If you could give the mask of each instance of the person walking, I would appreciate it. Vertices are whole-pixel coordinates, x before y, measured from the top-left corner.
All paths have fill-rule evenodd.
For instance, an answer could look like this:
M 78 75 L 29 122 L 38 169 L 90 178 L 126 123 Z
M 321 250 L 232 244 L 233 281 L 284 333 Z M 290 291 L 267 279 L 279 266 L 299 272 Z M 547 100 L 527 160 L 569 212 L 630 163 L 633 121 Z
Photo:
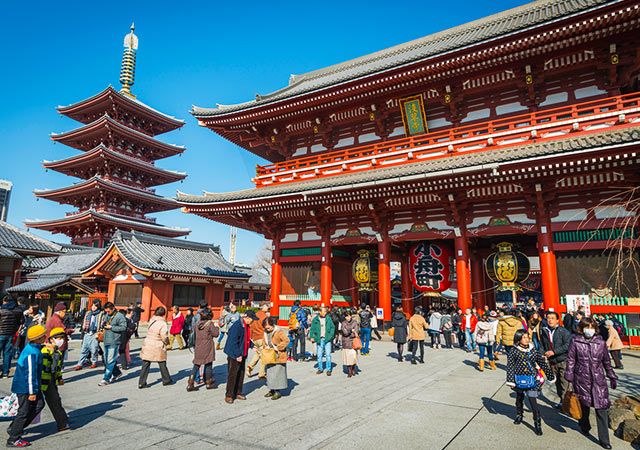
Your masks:
M 264 328 L 263 323 L 267 316 L 269 309 L 269 304 L 263 301 L 260 305 L 260 309 L 256 314 L 257 320 L 254 320 L 251 324 L 251 337 L 254 347 L 254 354 L 247 366 L 247 377 L 250 377 L 253 370 L 259 361 L 260 363 L 258 379 L 266 378 L 266 374 L 264 365 L 261 360 L 261 354 L 264 344 Z
M 524 329 L 522 320 L 516 317 L 515 318 L 516 310 L 510 310 L 509 313 L 500 318 L 498 323 L 496 337 L 497 345 L 503 344 L 507 355 L 508 355 L 514 344 L 514 335 L 517 330 Z
M 133 309 L 127 309 L 120 312 L 124 316 L 126 325 L 126 330 L 122 334 L 122 336 L 119 348 L 119 360 L 123 370 L 128 370 L 131 359 L 129 349 L 130 338 L 134 335 L 136 326 L 133 320 Z
M 371 338 L 372 328 L 372 323 L 373 315 L 370 306 L 366 305 L 364 309 L 359 313 L 360 321 L 360 336 L 363 346 L 360 353 L 364 356 L 369 356 L 369 347 Z
M 327 316 L 327 308 L 323 306 L 319 308 L 319 314 L 312 320 L 309 335 L 311 344 L 316 344 L 317 350 L 317 364 L 318 368 L 316 374 L 322 374 L 326 368 L 327 376 L 331 376 L 332 372 L 332 361 L 331 357 L 332 349 L 332 343 L 335 333 L 335 327 L 331 318 Z M 323 366 L 323 355 L 326 361 Z
M 402 306 L 398 306 L 394 312 L 391 317 L 392 321 L 391 325 L 394 330 L 393 341 L 396 343 L 398 356 L 398 362 L 403 362 L 403 349 L 404 345 L 407 341 L 408 327 L 408 321 L 403 311 Z
M 465 332 L 462 326 L 463 315 L 461 309 L 456 309 L 452 315 L 453 333 L 455 334 L 459 347 L 461 350 L 465 349 Z
M 274 351 L 276 354 L 275 363 L 266 365 L 267 387 L 270 390 L 264 396 L 273 400 L 277 400 L 282 397 L 281 390 L 287 389 L 288 385 L 287 368 L 287 359 L 286 348 L 289 342 L 288 335 L 281 329 L 277 327 L 277 317 L 268 317 L 263 320 L 264 334 L 264 347 L 265 351 Z M 324 316 L 327 324 L 332 324 L 331 319 L 326 317 L 326 307 L 321 307 L 319 315 L 324 309 Z M 318 357 L 320 357 L 320 346 L 318 346 Z M 326 343 L 331 346 L 331 339 Z M 331 352 L 329 350 L 329 362 Z
M 230 313 L 230 308 L 231 307 L 227 306 L 222 309 L 220 317 L 218 321 L 220 332 L 216 345 L 216 350 L 221 350 L 221 342 L 224 337 L 228 331 L 229 325 L 227 321 L 227 317 Z M 196 317 L 196 320 L 199 320 L 198 317 Z M 198 314 L 196 316 L 198 316 L 199 312 Z
M 53 313 L 46 323 L 46 327 L 48 334 L 52 330 L 56 328 L 64 328 L 66 333 L 65 340 L 64 344 L 59 348 L 62 353 L 66 358 L 66 353 L 68 348 L 68 344 L 69 336 L 73 333 L 73 329 L 64 324 L 66 323 L 65 318 L 67 314 L 67 307 L 63 302 L 59 302 L 54 306 Z
M 307 314 L 301 306 L 300 300 L 295 300 L 289 318 L 289 329 L 293 331 L 294 339 L 294 360 L 297 361 L 300 357 L 304 362 L 306 359 L 306 351 L 305 347 L 306 341 L 306 330 L 309 326 L 307 320 Z M 296 353 L 299 347 L 300 353 Z
M 560 400 L 554 406 L 561 409 L 561 403 L 568 384 L 565 378 L 566 365 L 566 361 L 569 349 L 569 345 L 572 338 L 571 332 L 565 328 L 559 325 L 559 316 L 557 312 L 553 311 L 548 311 L 545 315 L 547 325 L 540 330 L 540 350 L 548 360 L 550 368 L 556 380 L 556 392 Z
M 436 310 L 430 315 L 429 320 L 429 324 L 428 329 L 431 341 L 431 347 L 434 349 L 440 349 L 441 347 L 440 337 L 442 326 L 442 314 Z
M 533 311 L 528 321 L 527 325 L 527 329 L 529 333 L 531 340 L 534 345 L 536 349 L 540 349 L 540 332 L 543 327 L 540 314 L 538 311 Z
M 246 397 L 242 393 L 246 361 L 249 349 L 252 345 L 251 340 L 250 326 L 253 321 L 258 319 L 256 313 L 252 310 L 248 310 L 241 319 L 234 322 L 229 329 L 224 351 L 227 356 L 227 371 L 228 371 L 225 401 L 230 404 L 237 400 L 246 400 Z
M 514 424 L 519 424 L 523 422 L 524 404 L 524 398 L 527 397 L 530 406 L 533 413 L 535 435 L 543 435 L 541 425 L 541 413 L 537 401 L 541 391 L 543 380 L 538 375 L 538 368 L 542 369 L 545 373 L 553 375 L 550 370 L 544 357 L 538 352 L 530 341 L 529 335 L 525 329 L 518 329 L 513 336 L 514 342 L 514 347 L 508 354 L 508 358 L 506 380 L 506 384 L 516 392 L 516 416 L 514 420 Z
M 373 341 L 373 334 L 375 334 L 379 342 L 382 338 L 379 332 L 378 327 L 378 323 L 377 319 L 376 314 L 372 314 L 371 321 L 372 336 L 371 338 Z
M 341 324 L 340 331 L 342 338 L 342 344 L 343 366 L 347 368 L 347 376 L 351 377 L 357 374 L 356 369 L 358 362 L 358 356 L 357 352 L 353 347 L 353 341 L 356 336 L 358 336 L 358 325 L 356 321 L 353 317 L 350 309 L 346 309 L 344 316 L 344 320 Z
M 157 362 L 159 367 L 162 378 L 162 384 L 165 386 L 172 384 L 173 380 L 171 378 L 166 364 L 167 358 L 167 346 L 169 343 L 169 332 L 167 322 L 165 318 L 166 310 L 164 307 L 158 307 L 155 312 L 149 323 L 146 336 L 142 346 L 140 356 L 142 363 L 138 385 L 139 389 L 142 389 L 150 387 L 147 382 L 151 362 Z
M 419 345 L 420 353 L 419 363 L 424 363 L 424 350 L 425 330 L 430 328 L 422 314 L 422 308 L 416 307 L 413 314 L 408 323 L 408 336 L 411 343 L 411 348 L 407 350 L 411 351 L 411 364 L 416 365 L 416 354 Z
M 41 377 L 41 390 L 57 425 L 58 431 L 63 431 L 70 428 L 68 416 L 62 404 L 58 389 L 58 385 L 63 385 L 64 381 L 62 376 L 63 364 L 63 355 L 59 348 L 64 342 L 66 335 L 65 329 L 61 328 L 51 330 L 49 342 L 43 346 L 41 351 L 43 360 L 43 365 Z
M 204 377 L 207 390 L 218 388 L 216 387 L 213 377 L 213 363 L 215 360 L 215 339 L 220 333 L 219 329 L 213 320 L 213 313 L 210 308 L 206 308 L 200 312 L 200 320 L 196 323 L 194 328 L 195 334 L 195 340 L 194 357 L 192 361 L 193 366 L 189 377 L 186 390 L 189 392 L 199 390 L 195 385 L 195 380 L 200 370 L 201 366 L 204 366 Z
M 452 343 L 452 335 L 454 328 L 451 315 L 449 310 L 444 310 L 443 308 L 441 321 L 442 329 L 442 335 L 444 339 L 445 343 L 445 348 L 449 349 L 453 348 Z
M 169 344 L 167 348 L 168 351 L 172 350 L 173 342 L 177 339 L 180 351 L 184 349 L 184 343 L 181 336 L 185 320 L 184 317 L 180 311 L 178 306 L 173 306 L 173 310 L 171 326 L 170 331 L 170 339 Z
M 572 384 L 575 393 L 580 401 L 582 412 L 582 418 L 578 421 L 583 435 L 588 436 L 591 428 L 589 419 L 590 407 L 595 408 L 598 436 L 600 446 L 606 449 L 611 449 L 608 428 L 608 410 L 611 405 L 606 378 L 609 378 L 612 389 L 616 389 L 618 378 L 611 365 L 606 343 L 598 333 L 598 325 L 593 319 L 588 317 L 582 319 L 577 327 L 577 333 L 571 340 L 566 361 L 565 379 Z
M 90 368 L 97 368 L 99 353 L 99 343 L 97 339 L 97 334 L 102 323 L 104 314 L 101 307 L 101 303 L 99 299 L 93 299 L 90 310 L 85 313 L 81 326 L 81 331 L 83 335 L 79 358 L 74 370 L 78 371 L 82 369 L 84 365 L 90 362 Z
M 117 360 L 119 353 L 120 346 L 127 328 L 127 323 L 125 318 L 120 312 L 116 310 L 113 303 L 107 302 L 104 307 L 104 314 L 101 328 L 104 330 L 103 337 L 103 343 L 105 347 L 105 371 L 103 380 L 97 385 L 105 386 L 118 379 L 122 374 L 117 364 Z
M 19 328 L 24 322 L 24 313 L 18 306 L 16 301 L 12 296 L 8 295 L 3 298 L 2 306 L 0 306 L 0 354 L 3 358 L 2 372 L 0 374 L 0 378 L 9 378 L 10 367 L 14 351 L 13 342 L 14 337 Z
M 615 368 L 620 370 L 624 369 L 623 364 L 622 366 L 620 355 L 621 355 L 621 351 L 624 347 L 614 323 L 610 318 L 604 322 L 608 332 L 608 337 L 606 343 L 608 349 L 615 363 Z
M 476 350 L 475 333 L 476 328 L 478 321 L 477 315 L 473 314 L 471 309 L 467 308 L 464 316 L 461 317 L 462 321 L 461 327 L 464 332 L 465 339 L 466 345 L 466 351 L 471 352 Z
M 332 351 L 340 349 L 340 337 L 339 332 L 340 324 L 342 321 L 340 307 L 336 307 L 331 309 L 330 317 L 333 323 L 334 327 L 334 341 L 332 344 Z
M 495 337 L 492 333 L 493 331 L 493 325 L 488 321 L 489 317 L 485 314 L 476 326 L 476 340 L 479 350 L 479 370 L 484 372 L 485 358 L 485 353 L 488 355 L 491 369 L 492 371 L 496 369 L 493 352 L 492 350 Z
M 194 313 L 193 308 L 188 308 L 186 313 L 184 317 L 184 323 L 182 331 L 182 335 L 183 341 L 188 348 L 189 345 L 190 337 L 193 331 L 194 326 L 196 322 Z
M 132 318 L 135 324 L 135 338 L 139 338 L 138 330 L 139 328 L 139 321 L 140 323 L 142 313 L 145 311 L 141 306 L 141 302 L 137 302 L 133 308 L 133 314 Z

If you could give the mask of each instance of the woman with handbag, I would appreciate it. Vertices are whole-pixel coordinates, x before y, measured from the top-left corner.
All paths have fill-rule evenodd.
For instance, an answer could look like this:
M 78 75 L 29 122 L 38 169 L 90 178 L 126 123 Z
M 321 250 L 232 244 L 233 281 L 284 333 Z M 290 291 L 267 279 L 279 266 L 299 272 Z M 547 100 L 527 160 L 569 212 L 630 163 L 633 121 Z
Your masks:
M 268 392 L 264 397 L 270 397 L 273 401 L 282 397 L 280 391 L 288 387 L 287 369 L 286 365 L 287 361 L 287 356 L 286 349 L 290 341 L 287 334 L 282 329 L 276 328 L 278 317 L 268 317 L 263 320 L 264 334 L 264 347 L 261 354 L 266 372 Z
M 494 355 L 492 349 L 495 336 L 492 336 L 493 325 L 488 320 L 488 315 L 484 314 L 476 327 L 476 343 L 478 344 L 479 352 L 479 370 L 484 372 L 485 358 L 485 352 L 488 356 L 491 370 L 495 370 L 496 368 L 494 360 Z
M 357 351 L 354 347 L 354 341 L 358 339 L 359 331 L 357 322 L 353 319 L 351 310 L 347 309 L 344 314 L 344 320 L 341 325 L 342 346 L 343 362 L 343 366 L 347 368 L 348 376 L 349 377 L 356 375 L 356 366 L 358 363 Z
M 158 307 L 155 311 L 153 318 L 150 320 L 146 336 L 142 346 L 140 356 L 143 362 L 140 373 L 139 382 L 139 390 L 150 387 L 147 383 L 151 362 L 157 362 L 159 366 L 162 377 L 162 384 L 165 386 L 172 384 L 173 380 L 171 378 L 166 365 L 167 357 L 167 346 L 169 343 L 169 332 L 167 322 L 165 318 L 166 310 L 164 307 Z
M 541 414 L 537 403 L 537 399 L 541 391 L 545 373 L 552 374 L 550 369 L 543 355 L 538 352 L 530 341 L 529 333 L 523 329 L 518 329 L 514 335 L 514 345 L 508 356 L 506 384 L 516 391 L 516 416 L 513 424 L 521 424 L 523 419 L 524 398 L 527 397 L 533 413 L 535 431 L 536 435 L 542 435 L 541 420 Z
M 611 449 L 608 428 L 608 410 L 611 405 L 606 378 L 609 378 L 612 389 L 616 389 L 618 379 L 612 367 L 606 344 L 602 337 L 598 335 L 598 324 L 590 316 L 581 320 L 577 327 L 578 334 L 574 336 L 570 343 L 566 363 L 565 379 L 571 383 L 581 405 L 582 416 L 579 422 L 582 433 L 588 437 L 590 429 L 589 416 L 591 406 L 595 409 L 599 443 L 605 449 Z
M 215 359 L 215 348 L 214 341 L 220 332 L 213 320 L 213 311 L 208 307 L 201 310 L 200 315 L 200 319 L 195 325 L 195 341 L 193 365 L 188 381 L 187 392 L 197 391 L 198 389 L 195 385 L 196 375 L 200 372 L 200 367 L 204 365 L 204 377 L 207 390 L 218 388 L 216 387 L 213 377 L 213 363 Z

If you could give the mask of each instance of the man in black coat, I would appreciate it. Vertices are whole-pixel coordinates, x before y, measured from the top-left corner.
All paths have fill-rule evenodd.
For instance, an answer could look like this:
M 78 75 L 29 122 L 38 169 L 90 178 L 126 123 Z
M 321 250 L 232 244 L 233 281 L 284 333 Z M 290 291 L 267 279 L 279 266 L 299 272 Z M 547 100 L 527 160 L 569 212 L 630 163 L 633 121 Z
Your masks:
M 9 295 L 4 297 L 2 306 L 0 308 L 0 354 L 3 358 L 3 363 L 2 372 L 0 372 L 0 377 L 9 378 L 10 365 L 14 350 L 13 345 L 13 338 L 22 323 L 24 323 L 24 317 L 23 310 L 17 304 L 15 299 Z
M 559 325 L 559 315 L 554 311 L 548 311 L 545 316 L 548 325 L 540 329 L 540 340 L 543 351 L 549 362 L 550 367 L 556 380 L 556 390 L 561 402 L 565 391 L 566 391 L 568 383 L 564 376 L 566 368 L 566 360 L 572 335 L 567 329 Z M 559 407 L 560 403 L 554 406 Z
M 145 311 L 141 306 L 141 302 L 137 302 L 133 307 L 132 310 L 133 312 L 132 319 L 135 325 L 135 329 L 134 334 L 136 338 L 139 338 L 138 330 L 139 326 L 139 323 L 141 319 L 141 314 Z

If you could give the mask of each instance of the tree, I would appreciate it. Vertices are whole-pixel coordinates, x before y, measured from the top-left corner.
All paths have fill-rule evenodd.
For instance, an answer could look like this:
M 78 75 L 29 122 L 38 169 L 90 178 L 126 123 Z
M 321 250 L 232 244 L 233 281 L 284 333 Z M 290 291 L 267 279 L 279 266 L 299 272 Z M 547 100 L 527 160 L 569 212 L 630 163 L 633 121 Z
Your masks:
M 265 243 L 257 255 L 253 268 L 255 270 L 267 274 L 269 277 L 271 274 L 272 262 L 271 264 L 272 256 L 272 245 L 271 241 L 265 241 Z

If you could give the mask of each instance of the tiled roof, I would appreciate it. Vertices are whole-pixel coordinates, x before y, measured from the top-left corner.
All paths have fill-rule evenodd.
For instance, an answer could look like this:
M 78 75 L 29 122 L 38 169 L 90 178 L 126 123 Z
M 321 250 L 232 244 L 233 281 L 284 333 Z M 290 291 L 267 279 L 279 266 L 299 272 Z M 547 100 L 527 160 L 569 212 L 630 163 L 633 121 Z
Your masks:
M 15 251 L 28 251 L 48 253 L 60 253 L 62 250 L 60 245 L 51 242 L 43 238 L 37 236 L 4 221 L 0 221 L 0 245 Z
M 47 276 L 67 276 L 80 277 L 83 270 L 89 267 L 98 260 L 106 249 L 89 249 L 87 250 L 70 252 L 59 255 L 53 263 L 42 269 L 29 275 L 29 278 Z
M 205 193 L 205 195 L 191 195 L 178 192 L 177 199 L 180 203 L 187 204 L 220 203 L 247 200 L 302 193 L 311 194 L 318 190 L 342 190 L 363 183 L 388 182 L 401 177 L 416 176 L 433 177 L 451 174 L 453 170 L 515 161 L 535 156 L 554 155 L 574 151 L 585 150 L 613 144 L 640 141 L 640 126 L 632 127 L 522 145 L 515 147 L 496 148 L 474 153 L 460 154 L 435 160 L 411 163 L 387 168 L 374 169 L 351 174 L 337 175 L 319 179 L 299 181 L 268 187 L 263 187 L 225 193 Z
M 266 274 L 262 272 L 249 268 L 241 266 L 236 266 L 236 270 L 247 274 L 250 276 L 248 284 L 261 285 L 270 286 L 271 282 L 270 277 Z
M 57 260 L 57 256 L 50 256 L 48 257 L 24 258 L 22 264 L 22 269 L 26 271 L 35 271 L 43 269 L 47 267 L 53 263 Z
M 5 258 L 17 259 L 21 259 L 22 257 L 10 249 L 0 245 L 0 257 Z
M 220 105 L 214 109 L 202 108 L 194 106 L 191 113 L 197 117 L 207 117 L 225 114 L 256 107 L 276 101 L 348 81 L 449 52 L 516 32 L 531 28 L 603 5 L 616 3 L 610 0 L 539 0 L 415 40 L 332 66 L 299 75 L 292 75 L 288 86 L 269 94 L 256 96 L 256 100 L 234 105 Z
M 75 280 L 70 276 L 56 276 L 52 277 L 41 277 L 33 279 L 21 284 L 8 288 L 6 292 L 17 293 L 43 292 L 51 290 L 68 283 L 84 292 L 93 293 L 94 290 L 83 284 Z

